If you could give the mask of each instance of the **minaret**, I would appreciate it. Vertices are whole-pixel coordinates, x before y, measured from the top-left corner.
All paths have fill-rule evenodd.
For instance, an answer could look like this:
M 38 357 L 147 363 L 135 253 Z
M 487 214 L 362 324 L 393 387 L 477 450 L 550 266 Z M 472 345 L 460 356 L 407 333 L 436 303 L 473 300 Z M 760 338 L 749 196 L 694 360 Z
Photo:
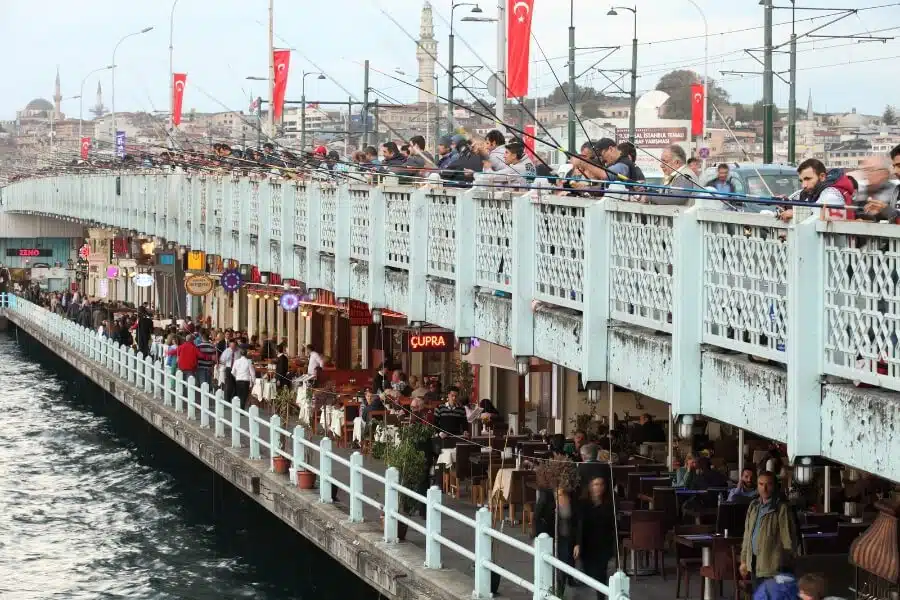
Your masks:
M 101 83 L 98 81 L 96 96 L 96 102 L 95 106 L 90 109 L 95 118 L 101 118 L 105 113 L 105 107 L 103 106 L 102 95 L 102 90 Z
M 61 120 L 61 103 L 62 99 L 60 78 L 59 71 L 58 67 L 55 82 L 54 105 L 54 113 L 55 120 Z
M 418 78 L 416 85 L 420 88 L 418 96 L 418 103 L 430 103 L 435 102 L 434 78 L 438 44 L 434 36 L 434 30 L 431 3 L 426 0 L 421 13 L 420 38 L 417 46 Z
M 815 119 L 813 109 L 811 89 L 809 91 L 806 120 L 812 121 Z

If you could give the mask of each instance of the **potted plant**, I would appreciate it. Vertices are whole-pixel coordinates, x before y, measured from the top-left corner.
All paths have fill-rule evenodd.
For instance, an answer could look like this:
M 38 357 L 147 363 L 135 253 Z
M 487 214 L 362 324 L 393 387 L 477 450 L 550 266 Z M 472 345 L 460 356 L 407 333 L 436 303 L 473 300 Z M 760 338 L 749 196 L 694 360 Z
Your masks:
M 288 430 L 290 419 L 290 413 L 294 398 L 293 392 L 289 386 L 283 386 L 277 393 L 272 401 L 272 407 L 273 413 L 279 416 L 281 420 L 281 427 Z M 274 472 L 278 474 L 287 474 L 291 465 L 291 461 L 280 453 L 275 453 L 275 449 L 271 449 L 274 455 L 273 460 Z M 281 436 L 280 439 L 281 450 L 286 452 L 287 436 Z
M 402 429 L 399 441 L 396 445 L 388 444 L 385 449 L 384 459 L 387 466 L 396 468 L 399 472 L 399 483 L 404 487 L 415 490 L 419 488 L 427 473 L 427 466 L 422 444 L 430 442 L 431 435 L 427 428 L 420 424 L 413 424 Z M 401 493 L 399 503 L 399 511 L 408 517 L 421 508 L 421 503 Z M 406 523 L 398 522 L 398 539 L 404 541 L 406 536 L 408 527 Z

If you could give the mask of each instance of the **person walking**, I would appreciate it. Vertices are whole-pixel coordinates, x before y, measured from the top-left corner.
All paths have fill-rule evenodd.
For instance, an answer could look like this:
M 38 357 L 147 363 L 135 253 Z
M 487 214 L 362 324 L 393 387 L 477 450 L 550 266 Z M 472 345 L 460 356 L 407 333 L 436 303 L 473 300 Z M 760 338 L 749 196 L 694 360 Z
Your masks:
M 797 550 L 795 523 L 789 503 L 777 494 L 775 475 L 767 470 L 758 475 L 757 491 L 759 497 L 750 504 L 746 517 L 741 554 L 740 573 L 744 576 L 751 574 L 754 590 L 765 580 L 778 574 L 780 567 L 788 562 Z
M 595 477 L 590 481 L 587 499 L 581 502 L 575 538 L 573 557 L 581 562 L 584 573 L 604 584 L 608 584 L 608 563 L 616 553 L 617 538 L 614 505 L 607 481 L 604 477 Z M 606 596 L 597 590 L 597 600 L 603 600 Z
M 231 371 L 235 381 L 235 394 L 240 400 L 241 409 L 246 410 L 251 389 L 256 378 L 255 370 L 252 361 L 242 352 L 241 356 L 234 361 Z

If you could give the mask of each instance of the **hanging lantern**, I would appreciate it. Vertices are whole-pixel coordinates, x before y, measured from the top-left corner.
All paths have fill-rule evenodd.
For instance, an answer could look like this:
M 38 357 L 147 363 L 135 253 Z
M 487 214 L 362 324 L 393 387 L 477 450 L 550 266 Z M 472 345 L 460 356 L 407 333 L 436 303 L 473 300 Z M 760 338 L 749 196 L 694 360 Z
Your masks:
M 588 387 L 588 400 L 593 403 L 598 403 L 601 399 L 601 389 L 594 387 Z
M 688 439 L 692 437 L 693 433 L 694 419 L 694 415 L 684 415 L 681 419 L 678 430 L 679 437 L 682 439 Z
M 468 355 L 471 350 L 471 338 L 465 337 L 460 337 L 459 340 L 459 353 L 462 355 Z
M 516 356 L 516 364 L 517 372 L 519 376 L 525 376 L 529 374 L 530 370 L 530 366 L 531 358 L 528 356 Z
M 221 285 L 224 290 L 229 293 L 233 293 L 239 290 L 243 283 L 243 279 L 239 271 L 235 269 L 228 269 L 221 274 L 220 281 Z
M 813 478 L 813 460 L 809 457 L 804 457 L 800 459 L 799 464 L 794 467 L 794 481 L 801 485 L 806 485 L 812 482 Z
M 308 294 L 309 301 L 314 302 L 318 301 L 318 289 L 316 288 L 309 288 L 308 292 L 307 296 Z
M 280 297 L 279 303 L 282 309 L 286 311 L 291 312 L 296 311 L 300 304 L 300 299 L 297 294 L 289 293 L 285 293 Z
M 371 309 L 372 322 L 377 325 L 382 323 L 382 310 L 377 308 Z

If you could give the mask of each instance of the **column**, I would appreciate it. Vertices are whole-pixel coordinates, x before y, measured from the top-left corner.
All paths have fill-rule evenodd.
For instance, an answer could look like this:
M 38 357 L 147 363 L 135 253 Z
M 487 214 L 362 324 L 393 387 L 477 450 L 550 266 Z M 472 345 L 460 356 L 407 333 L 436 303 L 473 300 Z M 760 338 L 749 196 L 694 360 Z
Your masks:
M 275 339 L 276 329 L 276 310 L 279 308 L 277 299 L 271 297 L 267 302 L 267 307 L 265 324 L 265 328 L 271 339 Z
M 360 344 L 361 366 L 362 369 L 366 370 L 370 368 L 370 346 L 369 333 L 370 329 L 367 325 L 363 327 L 360 327 Z
M 248 338 L 256 334 L 258 330 L 257 315 L 258 302 L 255 294 L 249 293 L 247 294 L 248 306 L 248 315 L 247 332 Z
M 297 321 L 299 313 L 299 310 L 290 312 L 285 315 L 287 323 L 287 354 L 292 357 L 297 355 Z

